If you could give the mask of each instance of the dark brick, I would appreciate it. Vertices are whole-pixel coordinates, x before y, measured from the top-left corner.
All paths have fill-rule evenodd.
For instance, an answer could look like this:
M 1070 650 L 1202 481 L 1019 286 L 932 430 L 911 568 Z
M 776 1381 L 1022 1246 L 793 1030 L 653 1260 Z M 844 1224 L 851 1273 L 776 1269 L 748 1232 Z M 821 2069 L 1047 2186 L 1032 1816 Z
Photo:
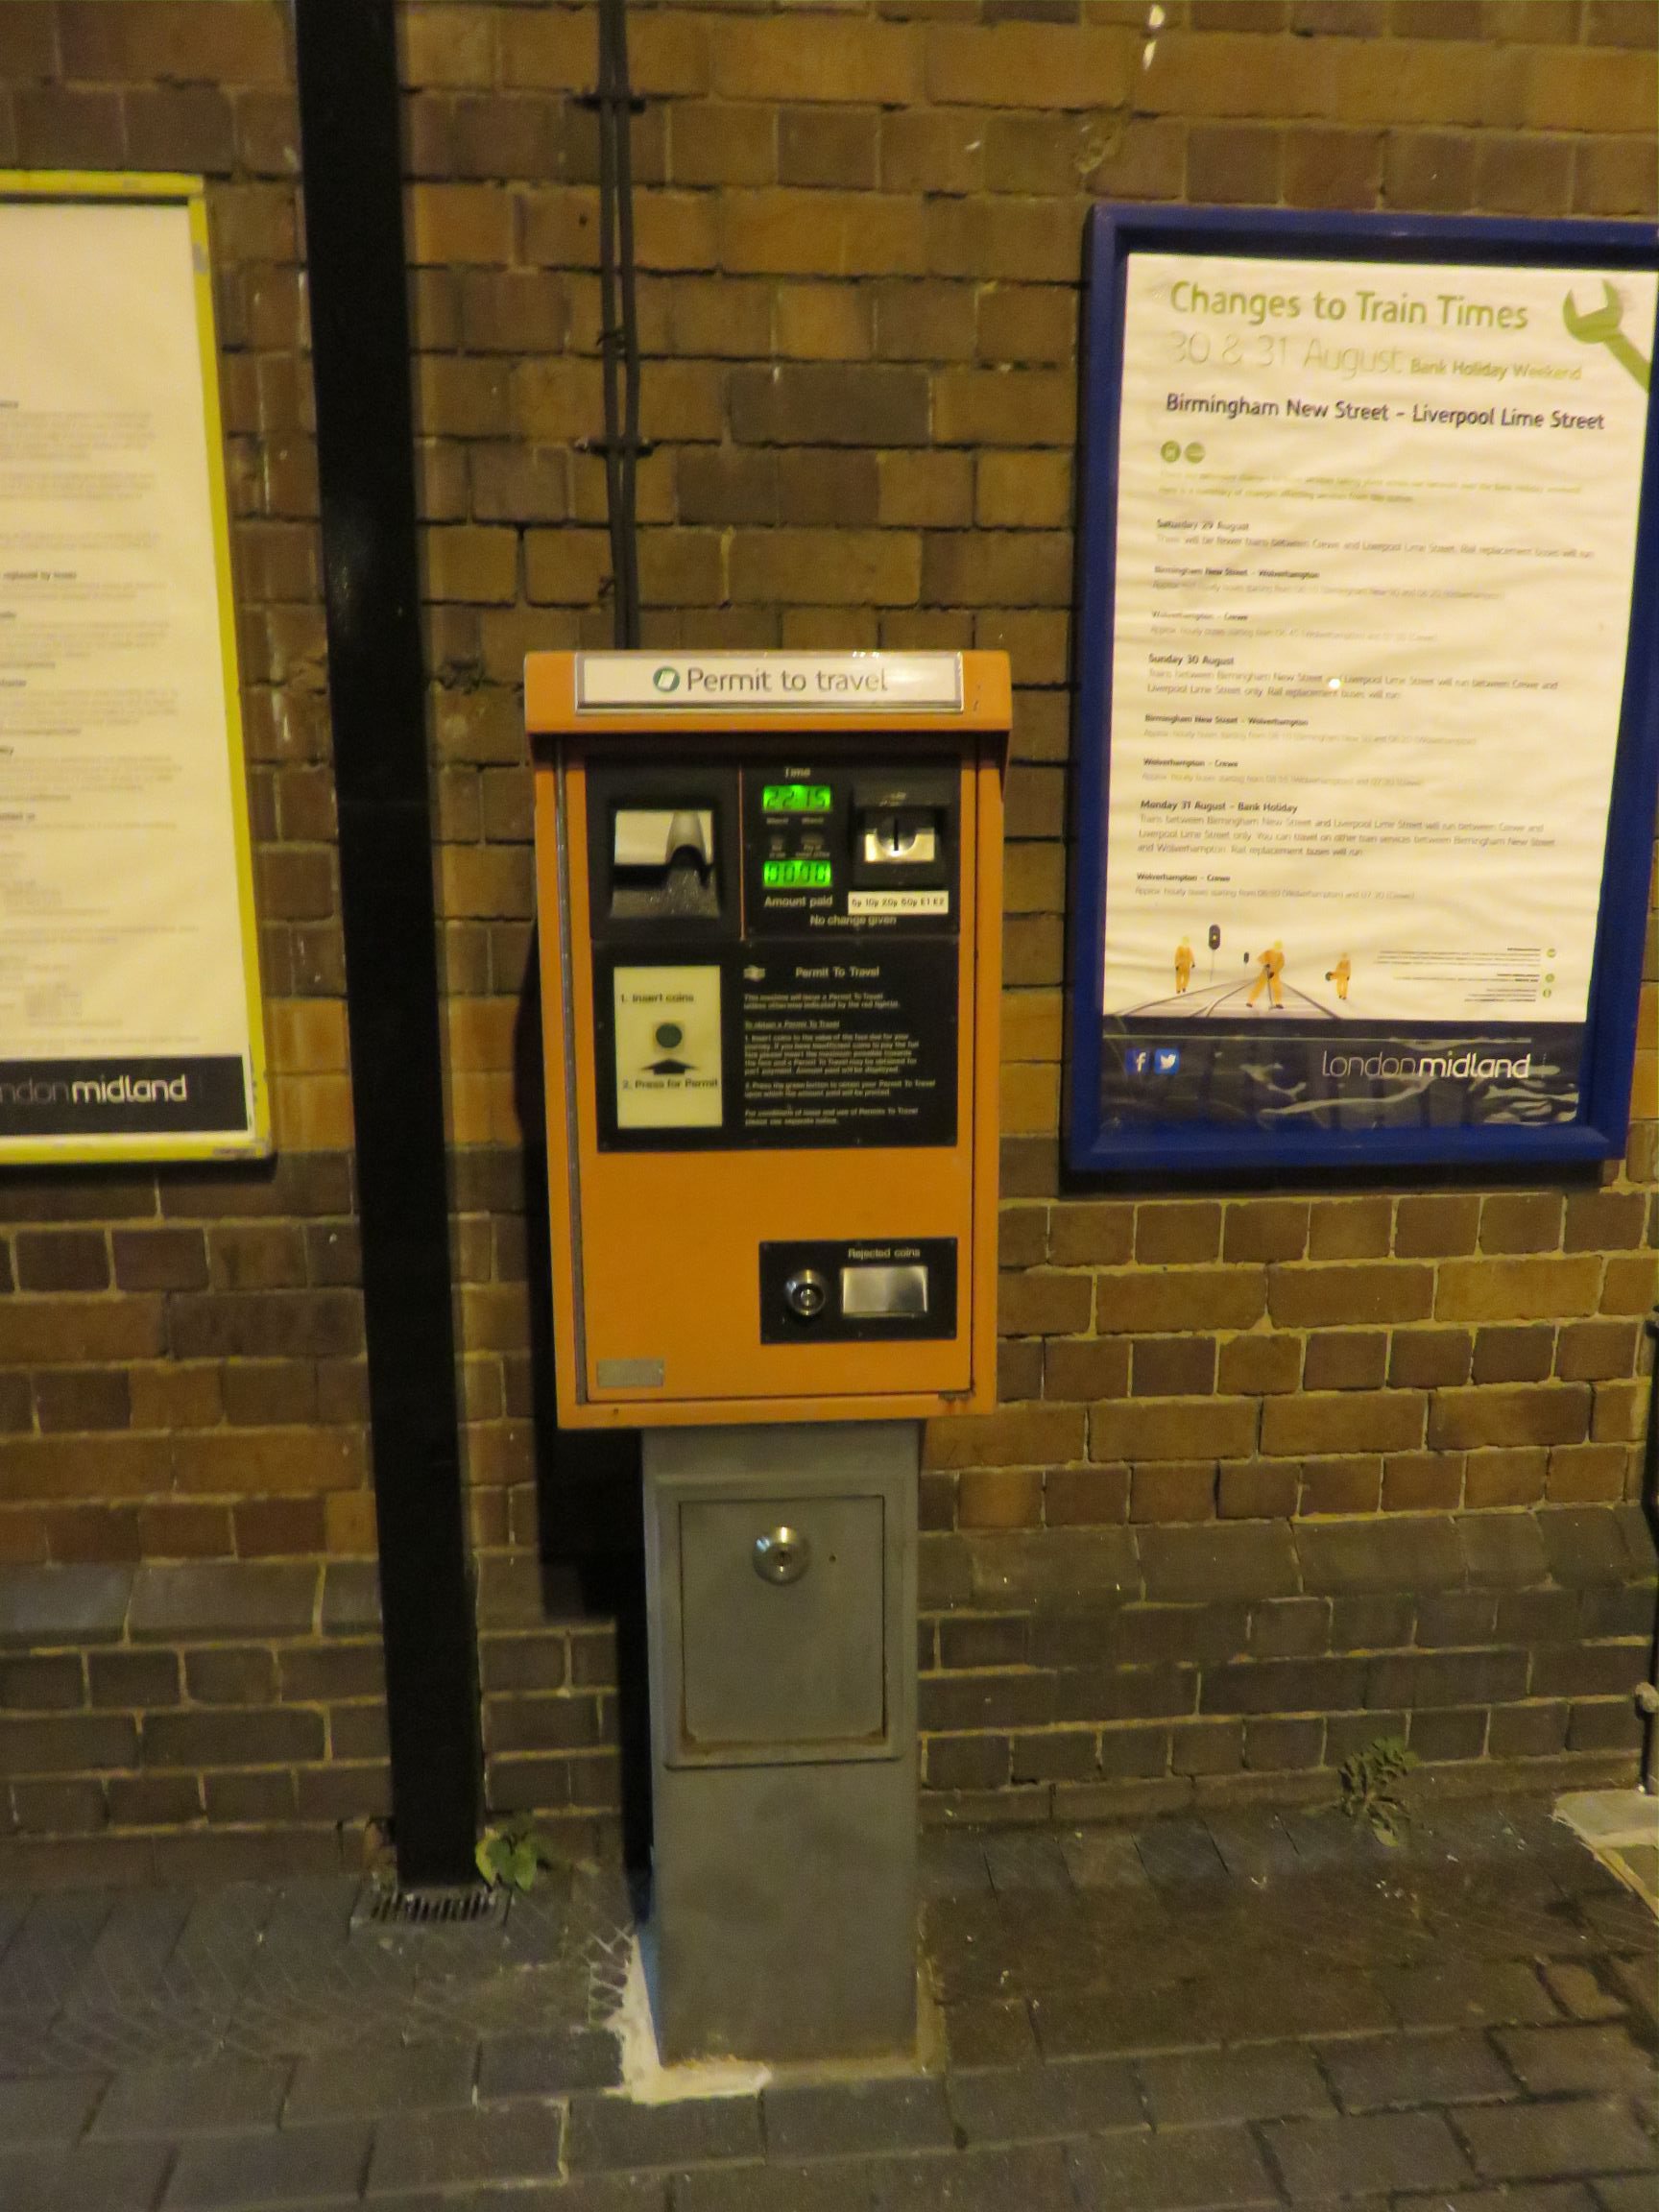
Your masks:
M 38 1712 L 73 1710 L 85 1701 L 81 1660 L 78 1654 L 64 1653 L 48 1656 L 0 1659 L 0 1706 L 12 1712 Z
M 1113 1649 L 1127 1662 L 1200 1662 L 1226 1659 L 1241 1654 L 1247 1648 L 1249 1615 L 1243 1604 L 1193 1606 L 1130 1604 L 1121 1609 L 1117 1617 Z
M 41 1432 L 89 1432 L 124 1429 L 130 1425 L 132 1407 L 128 1374 L 118 1369 L 64 1369 L 37 1373 L 33 1383 L 36 1415 Z
M 138 1735 L 132 1719 L 117 1715 L 59 1714 L 47 1719 L 0 1719 L 0 1772 L 12 1777 L 130 1767 L 137 1766 Z
M 66 1780 L 54 1782 L 12 1782 L 11 1792 L 12 1809 L 19 1830 L 26 1834 L 67 1836 L 91 1835 L 105 1827 L 107 1816 L 106 1799 L 101 1785 L 95 1781 Z
M 209 1821 L 233 1825 L 282 1825 L 294 1821 L 299 1807 L 294 1774 L 286 1769 L 274 1768 L 246 1771 L 213 1771 L 202 1778 L 202 1795 Z
M 378 1571 L 373 1561 L 335 1561 L 326 1567 L 320 1624 L 325 1635 L 344 1635 L 378 1631 L 381 1620 Z
M 1383 1333 L 1327 1331 L 1310 1335 L 1304 1365 L 1304 1387 L 1309 1390 L 1373 1389 L 1382 1386 L 1387 1359 L 1388 1340 Z
M 1533 1695 L 1577 1697 L 1628 1695 L 1647 1674 L 1648 1645 L 1635 1642 L 1624 1644 L 1558 1646 L 1543 1648 L 1533 1655 L 1531 1686 Z
M 307 1633 L 311 1628 L 318 1577 L 314 1565 L 236 1564 L 140 1567 L 133 1582 L 129 1630 L 135 1639 L 170 1640 L 187 1636 L 206 1638 Z
M 1331 1605 L 1330 1648 L 1336 1652 L 1381 1649 L 1411 1643 L 1417 1604 L 1410 1595 L 1373 1593 L 1336 1598 Z
M 185 1775 L 110 1775 L 105 1787 L 111 1824 L 121 1828 L 178 1827 L 198 1820 L 204 1812 L 203 1790 L 197 1778 Z
M 18 1287 L 27 1290 L 53 1291 L 92 1290 L 106 1288 L 109 1280 L 108 1255 L 103 1234 L 94 1230 L 18 1231 L 12 1245 Z
M 1100 1740 L 1100 1768 L 1103 1775 L 1111 1779 L 1149 1778 L 1166 1775 L 1169 1766 L 1169 1729 L 1133 1726 L 1111 1726 L 1102 1729 Z
M 1250 1614 L 1250 1649 L 1259 1658 L 1303 1657 L 1320 1654 L 1327 1650 L 1332 1612 L 1330 1601 L 1324 1599 L 1286 1599 L 1253 1607 Z
M 180 1660 L 174 1652 L 160 1651 L 91 1650 L 86 1656 L 89 1700 L 94 1707 L 137 1709 L 177 1704 L 180 1698 Z
M 1546 1508 L 1534 1517 L 1554 1580 L 1571 1587 L 1623 1583 L 1630 1578 L 1630 1557 L 1620 1518 L 1609 1507 Z
M 1028 1622 L 1024 1615 L 980 1616 L 952 1615 L 941 1620 L 938 1624 L 940 1665 L 948 1671 L 1020 1665 L 1026 1663 Z
M 1205 1671 L 1200 1705 L 1205 1713 L 1235 1714 L 1291 1714 L 1359 1708 L 1364 1702 L 1371 1663 L 1361 1659 L 1324 1659 L 1256 1661 Z
M 924 1740 L 924 1764 L 926 1788 L 939 1791 L 996 1791 L 1006 1787 L 1011 1777 L 1011 1743 L 1005 1736 L 986 1735 L 944 1738 L 933 1737 Z
M 1316 1591 L 1371 1590 L 1441 1588 L 1461 1582 L 1464 1567 L 1453 1525 L 1444 1520 L 1399 1516 L 1377 1521 L 1299 1526 L 1295 1532 L 1297 1552 L 1308 1588 Z
M 1274 1523 L 1234 1523 L 1186 1528 L 1142 1527 L 1136 1539 L 1147 1597 L 1185 1599 L 1215 1597 L 1231 1599 L 1293 1595 L 1298 1581 L 1290 1529 Z
M 1565 1749 L 1569 1708 L 1563 1703 L 1523 1704 L 1491 1712 L 1487 1732 L 1487 1752 L 1494 1759 L 1523 1759 L 1553 1756 Z
M 1371 1661 L 1364 1702 L 1381 1709 L 1451 1706 L 1511 1701 L 1527 1694 L 1527 1656 L 1523 1651 L 1484 1651 L 1390 1657 Z
M 1463 1385 L 1470 1378 L 1473 1341 L 1468 1331 L 1432 1329 L 1397 1330 L 1392 1335 L 1388 1378 L 1391 1386 L 1424 1388 Z
M 256 1705 L 273 1701 L 276 1692 L 276 1662 L 272 1650 L 256 1647 L 192 1650 L 185 1654 L 185 1685 L 190 1699 L 212 1705 Z
M 144 1751 L 147 1766 L 181 1767 L 261 1766 L 318 1760 L 324 1755 L 325 1736 L 322 1716 L 303 1710 L 288 1708 L 264 1711 L 234 1711 L 149 1715 L 144 1720 Z
M 743 445 L 899 446 L 926 445 L 929 435 L 928 377 L 924 370 L 872 365 L 787 364 L 775 368 L 737 368 L 731 376 L 730 407 L 733 434 Z
M 919 1714 L 921 1726 L 929 1732 L 1040 1724 L 1055 1718 L 1056 1677 L 1047 1674 L 990 1672 L 928 1677 L 920 1684 Z
M 1322 1719 L 1254 1719 L 1246 1721 L 1244 1733 L 1244 1764 L 1247 1769 L 1262 1772 L 1304 1769 L 1321 1765 L 1324 1750 L 1325 1724 Z

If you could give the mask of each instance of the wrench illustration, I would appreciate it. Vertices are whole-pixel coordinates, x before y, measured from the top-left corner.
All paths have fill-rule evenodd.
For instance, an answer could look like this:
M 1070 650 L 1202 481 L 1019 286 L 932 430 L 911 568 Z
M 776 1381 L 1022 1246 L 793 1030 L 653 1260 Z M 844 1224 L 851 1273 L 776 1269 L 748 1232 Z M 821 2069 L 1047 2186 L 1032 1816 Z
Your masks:
M 1604 305 L 1584 314 L 1576 311 L 1571 291 L 1564 296 L 1562 311 L 1565 327 L 1574 338 L 1586 344 L 1603 344 L 1645 392 L 1650 388 L 1650 365 L 1620 330 L 1623 303 L 1619 293 L 1610 281 L 1603 280 Z

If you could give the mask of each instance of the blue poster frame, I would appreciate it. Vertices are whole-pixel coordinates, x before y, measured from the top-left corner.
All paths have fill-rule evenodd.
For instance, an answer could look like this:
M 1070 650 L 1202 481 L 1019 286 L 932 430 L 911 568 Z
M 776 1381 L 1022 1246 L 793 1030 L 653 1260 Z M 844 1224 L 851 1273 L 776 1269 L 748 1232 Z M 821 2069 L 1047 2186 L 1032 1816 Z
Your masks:
M 1101 203 L 1092 209 L 1085 247 L 1075 664 L 1074 764 L 1067 1159 L 1073 1171 L 1225 1176 L 1251 1171 L 1585 1164 L 1623 1154 L 1627 1134 L 1659 778 L 1659 409 L 1650 400 L 1645 440 L 1623 690 L 1588 1004 L 1579 1111 L 1574 1121 L 1545 1124 L 1288 1131 L 1177 1121 L 1127 1129 L 1102 1128 L 1103 984 L 1118 424 L 1127 261 L 1135 251 L 1301 258 L 1659 271 L 1659 230 L 1640 223 L 1311 213 L 1252 208 L 1148 207 Z

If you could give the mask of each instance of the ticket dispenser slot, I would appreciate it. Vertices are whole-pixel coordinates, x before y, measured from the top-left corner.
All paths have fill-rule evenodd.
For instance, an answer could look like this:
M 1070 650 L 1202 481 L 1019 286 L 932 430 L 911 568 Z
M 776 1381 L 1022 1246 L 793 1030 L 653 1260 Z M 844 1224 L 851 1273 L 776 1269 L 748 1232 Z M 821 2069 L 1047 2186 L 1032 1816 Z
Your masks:
M 594 888 L 594 934 L 599 937 L 619 929 L 660 932 L 720 926 L 735 910 L 735 786 L 722 772 L 690 764 L 672 777 L 623 766 L 613 771 L 595 770 L 589 814 L 589 870 Z

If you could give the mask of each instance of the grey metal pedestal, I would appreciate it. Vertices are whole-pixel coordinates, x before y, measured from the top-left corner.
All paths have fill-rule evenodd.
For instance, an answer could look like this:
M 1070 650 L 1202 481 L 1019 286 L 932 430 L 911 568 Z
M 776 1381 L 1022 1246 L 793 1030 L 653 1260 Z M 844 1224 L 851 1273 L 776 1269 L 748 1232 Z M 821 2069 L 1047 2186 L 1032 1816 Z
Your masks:
M 857 1424 L 648 1431 L 643 1434 L 654 1784 L 653 1999 L 661 2057 L 813 2058 L 898 2050 L 914 2041 L 917 1781 L 915 1705 L 917 1423 Z

